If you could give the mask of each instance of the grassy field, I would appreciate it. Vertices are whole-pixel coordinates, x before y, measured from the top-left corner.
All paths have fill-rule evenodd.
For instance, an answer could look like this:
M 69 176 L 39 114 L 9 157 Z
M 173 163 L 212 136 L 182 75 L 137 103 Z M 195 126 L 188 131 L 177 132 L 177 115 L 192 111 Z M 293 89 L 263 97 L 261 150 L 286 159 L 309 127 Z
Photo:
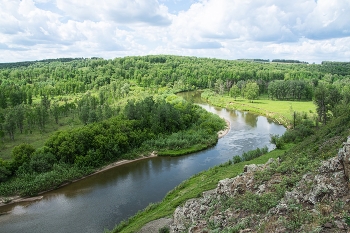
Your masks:
M 229 109 L 235 109 L 239 110 L 252 112 L 269 117 L 274 119 L 280 123 L 286 126 L 290 125 L 293 120 L 293 112 L 304 113 L 308 118 L 313 119 L 316 115 L 316 107 L 312 101 L 283 101 L 271 100 L 264 96 L 259 99 L 252 102 L 248 100 L 240 98 L 235 99 L 228 96 L 210 95 L 207 99 L 208 102 L 216 106 L 223 107 Z
M 244 166 L 248 164 L 263 164 L 267 162 L 269 158 L 276 158 L 282 155 L 287 150 L 293 146 L 291 143 L 282 150 L 274 150 L 256 159 L 235 164 L 226 163 L 209 169 L 195 175 L 189 179 L 184 181 L 178 186 L 167 194 L 163 200 L 159 203 L 151 204 L 142 211 L 139 212 L 134 216 L 128 220 L 122 222 L 111 232 L 137 232 L 142 226 L 151 221 L 164 217 L 170 217 L 174 212 L 176 207 L 182 204 L 189 199 L 201 196 L 202 192 L 216 188 L 218 181 L 227 178 L 232 178 L 243 172 Z
M 6 160 L 11 159 L 11 154 L 14 147 L 23 143 L 27 143 L 32 145 L 36 148 L 43 147 L 48 137 L 54 132 L 62 130 L 66 130 L 74 128 L 84 126 L 76 116 L 73 120 L 71 117 L 60 118 L 59 124 L 56 124 L 52 118 L 49 122 L 43 131 L 40 131 L 36 129 L 31 134 L 24 131 L 21 135 L 18 131 L 15 135 L 15 140 L 13 141 L 6 136 L 1 144 L 0 142 L 0 158 Z

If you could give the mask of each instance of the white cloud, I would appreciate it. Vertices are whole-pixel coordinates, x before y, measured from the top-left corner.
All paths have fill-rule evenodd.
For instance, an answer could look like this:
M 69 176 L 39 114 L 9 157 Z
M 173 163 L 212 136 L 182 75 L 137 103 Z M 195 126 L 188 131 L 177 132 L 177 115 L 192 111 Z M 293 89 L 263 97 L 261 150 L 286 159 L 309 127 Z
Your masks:
M 97 2 L 93 0 L 1 0 L 0 5 L 0 50 L 3 55 L 0 62 L 23 60 L 31 58 L 39 59 L 71 56 L 78 57 L 99 56 L 109 58 L 118 56 L 155 54 L 159 53 L 234 59 L 239 58 L 286 58 L 320 62 L 324 60 L 345 60 L 349 58 L 350 18 L 350 0 L 297 0 L 293 1 L 267 0 L 205 0 L 191 1 L 192 5 L 178 0 L 101 0 Z M 171 9 L 177 4 L 181 4 L 181 7 Z
M 168 10 L 164 5 L 160 5 L 157 0 L 101 0 L 97 2 L 94 0 L 87 0 L 83 1 L 77 0 L 57 0 L 57 7 L 65 13 L 69 17 L 73 19 L 82 21 L 87 20 L 97 21 L 102 20 L 111 20 L 117 23 L 142 23 L 159 26 L 169 25 L 171 22 L 168 15 Z

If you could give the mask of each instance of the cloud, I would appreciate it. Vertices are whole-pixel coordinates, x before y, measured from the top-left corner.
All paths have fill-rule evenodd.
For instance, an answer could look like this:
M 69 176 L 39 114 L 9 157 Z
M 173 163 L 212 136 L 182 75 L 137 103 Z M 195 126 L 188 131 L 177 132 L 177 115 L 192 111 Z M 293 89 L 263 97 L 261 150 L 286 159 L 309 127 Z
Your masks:
M 312 39 L 320 40 L 324 39 L 346 37 L 350 36 L 350 19 L 349 15 L 350 9 L 350 2 L 342 0 L 334 0 L 330 1 L 324 0 L 318 0 L 316 5 L 307 17 L 302 28 L 304 32 L 306 37 Z
M 160 53 L 233 59 L 240 58 L 283 58 L 320 61 L 328 55 L 334 59 L 348 59 L 350 49 L 348 45 L 350 36 L 350 2 L 346 0 L 296 0 L 292 1 L 270 0 L 147 0 L 101 0 L 97 2 L 93 0 L 1 0 L 0 5 L 0 48 L 4 55 L 0 61 L 34 58 L 36 59 L 73 56 L 84 57 L 98 56 L 108 58 L 119 56 L 156 54 Z M 24 51 L 18 54 L 18 50 Z
M 194 49 L 215 49 L 222 48 L 222 45 L 218 42 L 214 42 L 206 41 L 200 42 L 196 41 L 194 42 L 190 42 L 192 43 L 182 45 L 183 48 Z
M 94 21 L 109 20 L 122 24 L 143 23 L 155 26 L 165 26 L 171 23 L 168 13 L 168 9 L 163 5 L 159 4 L 157 0 L 117 0 L 119 1 L 111 0 L 101 0 L 97 2 L 94 0 L 87 0 L 83 1 L 77 0 L 57 0 L 57 7 L 64 12 L 65 12 L 66 16 L 72 19 L 81 21 L 88 20 Z

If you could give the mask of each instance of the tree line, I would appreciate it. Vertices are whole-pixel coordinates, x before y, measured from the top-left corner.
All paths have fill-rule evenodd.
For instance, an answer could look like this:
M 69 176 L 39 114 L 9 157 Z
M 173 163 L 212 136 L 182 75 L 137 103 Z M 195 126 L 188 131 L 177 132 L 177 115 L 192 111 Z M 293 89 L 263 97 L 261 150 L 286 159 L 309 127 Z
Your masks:
M 36 148 L 29 144 L 23 143 L 13 149 L 12 154 L 12 160 L 0 160 L 0 195 L 10 195 L 14 194 L 31 195 L 44 189 L 52 188 L 74 177 L 90 172 L 95 168 L 119 159 L 128 159 L 136 157 L 141 153 L 149 153 L 154 150 L 160 151 L 194 146 L 198 144 L 208 146 L 215 144 L 217 140 L 217 132 L 225 127 L 225 122 L 214 114 L 208 112 L 196 105 L 184 101 L 173 96 L 166 101 L 163 97 L 155 100 L 151 95 L 141 100 L 129 100 L 126 106 L 117 116 L 98 122 L 88 124 L 82 127 L 56 132 L 47 139 L 44 147 Z M 57 171 L 64 169 L 65 175 L 58 176 Z

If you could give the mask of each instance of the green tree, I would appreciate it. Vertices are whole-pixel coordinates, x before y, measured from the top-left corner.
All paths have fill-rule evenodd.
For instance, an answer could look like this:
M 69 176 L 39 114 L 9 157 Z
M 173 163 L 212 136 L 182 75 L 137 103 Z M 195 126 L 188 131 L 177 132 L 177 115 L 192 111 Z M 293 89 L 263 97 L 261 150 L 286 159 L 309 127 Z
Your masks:
M 229 93 L 231 97 L 234 97 L 235 101 L 236 99 L 240 94 L 240 90 L 237 85 L 233 85 L 230 89 L 230 92 Z
M 25 108 L 24 104 L 21 104 L 14 107 L 14 115 L 17 127 L 19 129 L 21 134 L 23 133 L 24 124 L 25 116 Z
M 0 158 L 0 182 L 2 182 L 6 181 L 11 174 L 11 171 L 10 171 L 8 163 L 4 161 Z
M 51 110 L 53 117 L 54 115 L 55 123 L 58 124 L 59 117 L 61 112 L 61 109 L 57 101 L 55 101 L 51 106 Z
M 16 169 L 26 162 L 29 162 L 32 155 L 35 151 L 35 149 L 32 145 L 25 143 L 24 143 L 14 147 L 14 149 L 12 151 L 12 156 L 13 162 L 12 162 L 14 170 L 15 169 Z
M 329 111 L 333 111 L 334 114 L 335 112 L 336 107 L 340 102 L 341 98 L 341 94 L 339 92 L 333 85 L 321 83 L 318 86 L 315 90 L 314 97 L 314 101 L 316 105 L 316 110 L 318 114 L 319 118 L 319 120 L 325 124 L 327 123 L 329 116 Z
M 16 128 L 15 114 L 13 109 L 11 107 L 9 110 L 8 108 L 7 115 L 6 113 L 5 118 L 3 124 L 3 128 L 8 134 L 11 140 L 14 140 L 14 136 Z
M 215 89 L 216 92 L 221 95 L 224 93 L 225 87 L 224 83 L 222 79 L 217 79 L 217 80 L 214 85 Z
M 5 90 L 4 89 L 0 89 L 0 108 L 4 108 L 3 109 L 7 108 L 7 98 L 5 94 Z
M 258 98 L 259 94 L 259 86 L 254 82 L 248 82 L 245 87 L 244 90 L 245 96 L 248 100 L 252 101 Z

